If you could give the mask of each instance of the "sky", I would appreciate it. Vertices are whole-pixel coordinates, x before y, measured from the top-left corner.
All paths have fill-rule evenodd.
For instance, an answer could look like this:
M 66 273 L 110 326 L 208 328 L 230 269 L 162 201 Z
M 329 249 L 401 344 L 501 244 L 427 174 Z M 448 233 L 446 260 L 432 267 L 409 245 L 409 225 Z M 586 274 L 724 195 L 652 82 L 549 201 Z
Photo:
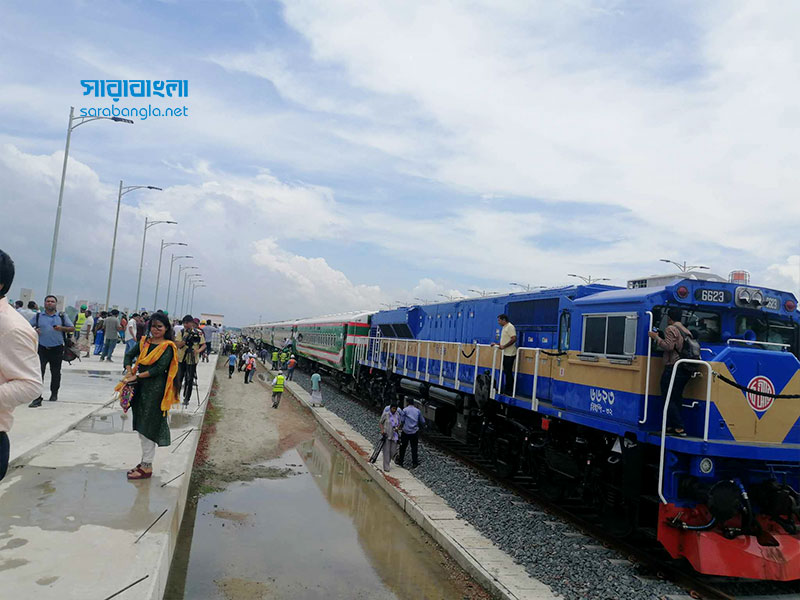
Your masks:
M 39 301 L 45 294 L 69 109 L 186 107 L 186 116 L 136 119 L 133 125 L 98 119 L 72 131 L 53 292 L 75 300 L 105 301 L 119 183 L 160 186 L 164 191 L 136 190 L 123 196 L 110 303 L 131 309 L 135 304 L 145 218 L 178 221 L 147 230 L 139 307 L 153 309 L 161 241 L 188 243 L 164 249 L 157 307 L 164 308 L 172 253 L 207 285 L 196 289 L 193 312 L 222 313 L 230 325 L 312 316 L 512 288 L 510 282 L 549 286 L 570 283 L 569 273 L 609 278 L 613 284 L 672 269 L 661 258 L 704 265 L 724 277 L 733 269 L 750 270 L 753 283 L 796 292 L 800 283 L 799 190 L 800 48 L 796 33 L 800 4 L 788 2 L 629 2 L 609 0 L 437 0 L 135 1 L 0 2 L 0 247 L 14 258 L 18 272 L 9 298 L 30 287 Z M 113 99 L 85 94 L 81 80 L 187 80 L 188 96 Z

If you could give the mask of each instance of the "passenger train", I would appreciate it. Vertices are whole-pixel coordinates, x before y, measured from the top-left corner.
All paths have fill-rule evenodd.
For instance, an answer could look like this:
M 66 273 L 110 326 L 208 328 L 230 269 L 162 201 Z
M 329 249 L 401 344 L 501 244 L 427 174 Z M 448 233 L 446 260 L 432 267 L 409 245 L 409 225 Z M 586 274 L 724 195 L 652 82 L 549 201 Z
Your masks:
M 443 433 L 475 447 L 493 460 L 499 475 L 507 477 L 521 471 L 540 482 L 542 491 L 556 499 L 570 497 L 595 505 L 609 529 L 621 535 L 648 529 L 674 558 L 684 557 L 700 573 L 743 578 L 786 581 L 800 579 L 800 376 L 797 299 L 792 293 L 734 283 L 709 273 L 691 272 L 629 281 L 627 288 L 590 284 L 284 322 L 246 327 L 245 335 L 279 348 L 287 338 L 300 358 L 316 363 L 360 396 L 381 404 L 406 396 L 417 397 L 427 418 Z M 680 437 L 667 434 L 667 408 L 658 386 L 663 369 L 662 354 L 647 332 L 665 329 L 668 308 L 681 308 L 682 320 L 702 347 L 700 359 L 682 359 L 681 366 L 693 373 L 683 395 L 681 410 L 688 436 Z M 497 315 L 506 313 L 517 330 L 517 355 L 510 394 L 499 393 L 502 374 Z

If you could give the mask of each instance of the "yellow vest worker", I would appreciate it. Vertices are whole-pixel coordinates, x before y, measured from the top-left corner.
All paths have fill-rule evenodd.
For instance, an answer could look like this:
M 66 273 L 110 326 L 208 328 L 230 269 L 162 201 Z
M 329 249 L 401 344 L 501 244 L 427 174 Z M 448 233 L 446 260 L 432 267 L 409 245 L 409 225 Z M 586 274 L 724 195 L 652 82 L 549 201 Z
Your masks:
M 282 394 L 284 390 L 284 386 L 285 378 L 282 374 L 278 374 L 275 378 L 272 383 L 272 406 L 277 409 L 279 405 Z
M 80 312 L 77 317 L 75 323 L 75 332 L 80 333 L 87 318 L 85 312 Z

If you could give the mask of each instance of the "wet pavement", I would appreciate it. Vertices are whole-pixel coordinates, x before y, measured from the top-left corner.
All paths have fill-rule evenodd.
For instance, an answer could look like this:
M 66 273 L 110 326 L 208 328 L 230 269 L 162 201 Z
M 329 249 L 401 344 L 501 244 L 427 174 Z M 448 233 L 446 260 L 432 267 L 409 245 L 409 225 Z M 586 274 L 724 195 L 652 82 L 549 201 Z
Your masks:
M 259 465 L 272 468 L 275 478 L 229 483 L 223 491 L 200 496 L 196 507 L 187 507 L 164 600 L 213 599 L 233 600 L 282 599 L 461 599 L 474 584 L 462 574 L 454 578 L 453 567 L 436 544 L 414 524 L 350 458 L 342 454 L 327 434 L 321 430 L 277 459 Z

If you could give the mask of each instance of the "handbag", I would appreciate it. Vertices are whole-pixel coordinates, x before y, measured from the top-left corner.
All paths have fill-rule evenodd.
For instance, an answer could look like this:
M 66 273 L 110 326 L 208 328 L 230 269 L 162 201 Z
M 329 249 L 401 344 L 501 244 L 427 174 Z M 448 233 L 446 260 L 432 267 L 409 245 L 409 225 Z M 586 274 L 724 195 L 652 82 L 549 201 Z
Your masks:
M 127 413 L 131 405 L 133 398 L 135 390 L 135 384 L 129 383 L 123 386 L 119 392 L 115 392 L 119 395 L 119 404 L 123 411 L 123 413 Z

